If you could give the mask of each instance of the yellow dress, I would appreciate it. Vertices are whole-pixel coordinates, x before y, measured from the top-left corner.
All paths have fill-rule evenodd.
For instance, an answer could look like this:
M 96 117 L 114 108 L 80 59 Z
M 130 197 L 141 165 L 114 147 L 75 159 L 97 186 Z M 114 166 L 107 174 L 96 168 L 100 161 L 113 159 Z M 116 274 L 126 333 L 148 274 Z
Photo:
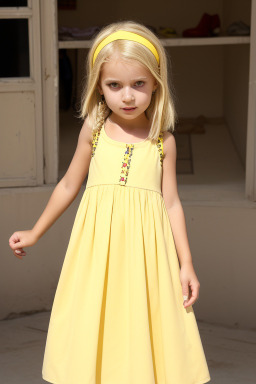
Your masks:
M 180 269 L 170 222 L 161 190 L 163 151 L 163 137 L 161 132 L 156 144 L 147 139 L 133 144 L 128 144 L 114 140 L 107 135 L 104 124 L 94 135 L 92 156 L 89 169 L 87 184 L 76 215 L 53 303 L 45 348 L 42 375 L 43 379 L 51 383 L 62 384 L 202 384 L 211 380 L 201 340 L 192 306 L 184 309 L 182 290 L 179 274 Z

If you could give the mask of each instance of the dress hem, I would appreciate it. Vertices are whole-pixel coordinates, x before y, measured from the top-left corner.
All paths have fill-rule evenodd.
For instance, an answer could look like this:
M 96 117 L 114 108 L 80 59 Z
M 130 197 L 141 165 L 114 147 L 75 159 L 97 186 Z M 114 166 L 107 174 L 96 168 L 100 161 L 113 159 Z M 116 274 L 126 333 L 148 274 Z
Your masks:
M 207 376 L 209 377 L 207 377 L 204 379 L 203 380 L 191 383 L 183 383 L 186 384 L 204 384 L 210 381 L 211 379 L 211 377 Z M 63 383 L 52 381 L 52 379 L 48 379 L 44 376 L 42 375 L 43 380 L 44 380 L 51 383 L 52 384 L 63 384 Z M 103 384 L 105 383 L 100 383 Z M 165 384 L 167 383 L 162 383 Z

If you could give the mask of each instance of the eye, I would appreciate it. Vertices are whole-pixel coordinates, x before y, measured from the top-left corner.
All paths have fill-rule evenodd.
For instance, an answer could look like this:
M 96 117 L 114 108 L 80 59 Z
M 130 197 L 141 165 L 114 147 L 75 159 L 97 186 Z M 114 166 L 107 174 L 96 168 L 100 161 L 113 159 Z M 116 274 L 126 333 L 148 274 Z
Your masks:
M 114 87 L 111 86 L 114 84 L 119 84 L 115 82 L 113 82 L 107 85 L 111 87 L 109 88 L 118 88 L 114 86 Z
M 142 83 L 141 87 L 143 84 L 144 86 L 144 81 L 137 81 L 136 84 L 138 83 Z
M 108 86 L 111 88 L 117 89 L 118 87 L 118 83 L 116 82 L 111 82 L 113 83 L 109 83 Z M 141 87 L 146 83 L 143 81 L 138 81 L 134 84 L 136 84 L 141 83 L 137 86 Z

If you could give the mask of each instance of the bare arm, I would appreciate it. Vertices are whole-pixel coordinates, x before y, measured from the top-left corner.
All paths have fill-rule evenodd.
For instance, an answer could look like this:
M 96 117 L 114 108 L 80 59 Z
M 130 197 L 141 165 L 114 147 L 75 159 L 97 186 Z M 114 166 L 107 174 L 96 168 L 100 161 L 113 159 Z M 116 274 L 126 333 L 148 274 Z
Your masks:
M 74 156 L 66 173 L 55 188 L 42 214 L 31 231 L 19 231 L 14 233 L 9 240 L 9 244 L 13 251 L 22 256 L 26 255 L 26 252 L 21 248 L 35 244 L 69 206 L 73 201 L 77 195 L 88 172 L 90 163 L 92 147 L 91 145 L 92 137 L 92 132 L 88 125 L 87 120 L 85 120 L 79 135 L 77 146 Z
M 70 205 L 78 194 L 82 184 L 88 172 L 91 155 L 91 133 L 86 120 L 85 121 L 79 135 L 77 147 L 74 156 L 66 173 L 55 188 L 45 209 L 32 230 L 38 240 L 43 235 Z
M 69 190 L 65 185 L 65 181 L 63 177 L 56 186 L 52 193 L 52 194 L 43 212 L 34 226 L 32 230 L 37 240 L 38 241 L 43 235 L 54 223 L 62 214 L 69 206 L 73 201 L 75 199 L 76 195 L 73 190 Z
M 189 245 L 187 234 L 186 224 L 185 219 L 183 208 L 179 197 L 177 188 L 176 169 L 176 144 L 174 136 L 170 132 L 166 132 L 165 135 L 164 147 L 164 151 L 165 155 L 163 163 L 163 171 L 162 188 L 163 196 L 168 214 L 170 220 L 175 241 L 176 247 L 181 266 L 185 263 L 192 263 L 192 258 Z
M 176 159 L 177 155 L 176 144 L 173 134 L 169 132 L 164 132 L 164 152 L 165 156 L 163 162 L 162 192 L 168 214 L 170 221 L 173 234 L 178 257 L 181 265 L 180 277 L 183 291 L 183 295 L 189 296 L 191 293 L 189 300 L 185 300 L 184 306 L 186 307 L 193 304 L 198 299 L 200 284 L 195 273 L 188 239 L 185 218 L 183 208 L 178 194 L 176 174 Z M 189 286 L 191 290 L 189 293 Z

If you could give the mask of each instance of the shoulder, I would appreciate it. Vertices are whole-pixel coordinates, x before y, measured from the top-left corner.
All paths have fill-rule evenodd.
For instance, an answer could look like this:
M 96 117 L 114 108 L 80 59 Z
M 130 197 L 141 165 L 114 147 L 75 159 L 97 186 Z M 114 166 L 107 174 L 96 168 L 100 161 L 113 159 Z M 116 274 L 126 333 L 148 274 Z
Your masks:
M 93 133 L 92 128 L 89 123 L 88 117 L 86 117 L 83 124 L 81 129 L 80 134 L 81 139 L 82 139 L 89 143 L 92 143 L 93 137 Z
M 166 157 L 172 156 L 176 156 L 176 141 L 174 136 L 172 132 L 168 131 L 164 131 L 163 134 L 163 149 L 165 156 Z

